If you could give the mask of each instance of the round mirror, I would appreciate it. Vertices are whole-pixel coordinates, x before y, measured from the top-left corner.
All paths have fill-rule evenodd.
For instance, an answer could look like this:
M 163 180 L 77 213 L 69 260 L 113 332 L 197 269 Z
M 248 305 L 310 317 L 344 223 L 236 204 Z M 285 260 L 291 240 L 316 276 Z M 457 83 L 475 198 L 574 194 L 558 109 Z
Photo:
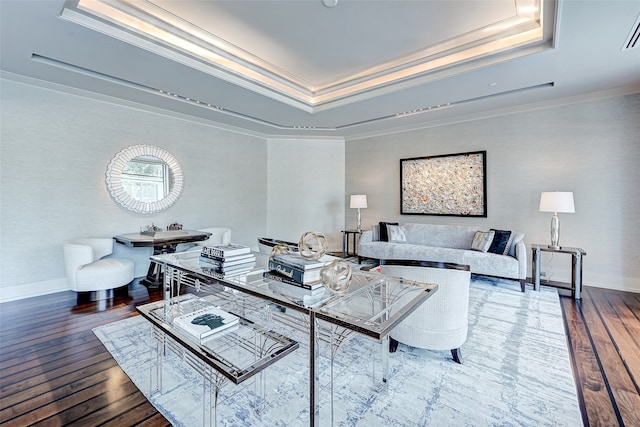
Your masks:
M 151 214 L 166 210 L 176 202 L 183 189 L 183 176 L 181 167 L 177 160 L 168 152 L 160 148 L 149 145 L 138 145 L 128 147 L 116 154 L 109 164 L 106 173 L 106 185 L 113 199 L 123 207 L 136 213 Z

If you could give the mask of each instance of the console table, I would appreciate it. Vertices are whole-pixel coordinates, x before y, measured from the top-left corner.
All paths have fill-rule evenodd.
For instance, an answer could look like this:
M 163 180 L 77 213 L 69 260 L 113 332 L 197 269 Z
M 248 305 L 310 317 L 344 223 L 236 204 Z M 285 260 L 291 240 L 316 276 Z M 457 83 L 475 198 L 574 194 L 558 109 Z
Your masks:
M 257 324 L 270 319 L 266 329 L 272 331 L 280 325 L 289 328 L 293 327 L 308 339 L 309 359 L 309 421 L 311 426 L 320 426 L 318 398 L 320 377 L 317 371 L 320 343 L 327 343 L 337 350 L 339 346 L 355 334 L 367 336 L 379 342 L 382 374 L 381 383 L 383 387 L 387 384 L 388 356 L 388 335 L 392 329 L 437 291 L 439 285 L 429 284 L 389 277 L 374 272 L 354 271 L 349 289 L 344 295 L 325 290 L 311 296 L 300 296 L 297 287 L 263 278 L 263 272 L 267 270 L 269 256 L 256 252 L 256 267 L 246 274 L 224 278 L 219 277 L 204 263 L 200 264 L 198 251 L 171 254 L 153 255 L 152 260 L 164 266 L 164 306 L 167 311 L 180 306 L 183 289 L 201 295 L 211 295 L 231 302 L 235 308 L 234 314 Z M 216 370 L 221 369 L 216 363 L 200 358 L 209 367 Z M 284 337 L 280 348 L 293 349 Z M 199 353 L 201 349 L 197 346 L 186 350 Z M 165 324 L 161 331 L 169 332 Z M 155 323 L 150 317 L 139 309 L 151 321 Z M 335 350 L 330 355 L 332 363 Z M 321 424 L 333 425 L 332 421 Z M 174 334 L 173 338 L 181 338 Z
M 586 256 L 586 252 L 581 248 L 567 247 L 561 247 L 557 250 L 546 245 L 536 244 L 531 244 L 532 254 L 532 276 L 534 283 L 534 289 L 539 292 L 540 284 L 540 258 L 541 252 L 572 254 L 572 277 L 570 285 L 562 282 L 548 281 L 544 283 L 561 289 L 570 290 L 570 295 L 576 299 L 581 299 L 582 281 L 582 257 Z
M 154 251 L 154 255 L 175 252 L 176 246 L 182 243 L 188 243 L 206 240 L 211 236 L 212 233 L 195 230 L 172 230 L 170 231 L 159 231 L 152 235 L 133 233 L 124 234 L 112 237 L 116 242 L 131 247 L 153 247 Z M 162 283 L 162 271 L 161 266 L 152 259 L 150 263 L 147 275 L 140 283 L 151 288 L 158 288 Z

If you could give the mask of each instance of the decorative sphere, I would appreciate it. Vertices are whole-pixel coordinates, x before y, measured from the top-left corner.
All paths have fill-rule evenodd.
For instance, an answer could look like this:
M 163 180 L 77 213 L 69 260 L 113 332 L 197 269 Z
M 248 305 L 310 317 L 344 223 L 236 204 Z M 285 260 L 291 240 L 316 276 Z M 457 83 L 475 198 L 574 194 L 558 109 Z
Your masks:
M 270 256 L 271 257 L 275 256 L 273 255 L 286 254 L 291 252 L 291 247 L 285 244 L 278 244 L 273 247 Z
M 337 259 L 321 268 L 320 275 L 321 281 L 326 289 L 333 292 L 340 293 L 346 292 L 348 290 L 352 276 L 352 266 L 347 262 Z
M 322 257 L 328 251 L 328 245 L 326 237 L 322 233 L 310 231 L 302 234 L 299 243 L 299 253 L 304 259 L 316 260 Z

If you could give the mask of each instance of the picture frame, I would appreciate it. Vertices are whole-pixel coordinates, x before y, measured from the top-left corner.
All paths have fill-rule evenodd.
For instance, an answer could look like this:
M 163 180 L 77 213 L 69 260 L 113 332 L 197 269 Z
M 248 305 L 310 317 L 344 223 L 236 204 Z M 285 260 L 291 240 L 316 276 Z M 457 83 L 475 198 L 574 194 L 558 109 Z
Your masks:
M 446 216 L 487 217 L 486 166 L 486 151 L 476 151 L 471 152 L 400 159 L 401 209 L 401 214 L 408 215 L 431 215 Z

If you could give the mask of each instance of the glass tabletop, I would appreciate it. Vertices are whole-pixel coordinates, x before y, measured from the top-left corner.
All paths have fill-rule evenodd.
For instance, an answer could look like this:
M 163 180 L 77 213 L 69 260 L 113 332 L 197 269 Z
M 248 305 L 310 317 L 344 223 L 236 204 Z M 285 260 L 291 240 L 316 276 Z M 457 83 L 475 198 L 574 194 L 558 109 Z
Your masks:
M 235 384 L 239 384 L 299 348 L 299 343 L 283 335 L 263 327 L 239 316 L 236 323 L 215 333 L 202 338 L 191 333 L 180 327 L 176 319 L 184 315 L 202 312 L 213 307 L 235 315 L 232 305 L 226 306 L 219 300 L 198 297 L 192 294 L 184 294 L 175 298 L 169 306 L 164 300 L 137 307 L 138 312 L 164 333 L 168 335 L 201 360 L 218 371 Z
M 377 273 L 358 270 L 354 270 L 349 288 L 345 293 L 336 293 L 324 288 L 313 292 L 291 285 L 267 279 L 262 274 L 268 270 L 268 255 L 254 252 L 256 263 L 252 270 L 239 275 L 224 277 L 210 271 L 206 263 L 200 262 L 200 251 L 192 251 L 176 254 L 157 255 L 151 258 L 156 262 L 164 264 L 169 281 L 177 279 L 182 284 L 192 285 L 197 289 L 201 283 L 217 283 L 289 308 L 308 313 L 313 312 L 317 318 L 339 325 L 378 339 L 385 336 L 402 320 L 437 290 L 437 285 L 417 282 L 390 277 Z M 192 280 L 181 280 L 187 275 Z

